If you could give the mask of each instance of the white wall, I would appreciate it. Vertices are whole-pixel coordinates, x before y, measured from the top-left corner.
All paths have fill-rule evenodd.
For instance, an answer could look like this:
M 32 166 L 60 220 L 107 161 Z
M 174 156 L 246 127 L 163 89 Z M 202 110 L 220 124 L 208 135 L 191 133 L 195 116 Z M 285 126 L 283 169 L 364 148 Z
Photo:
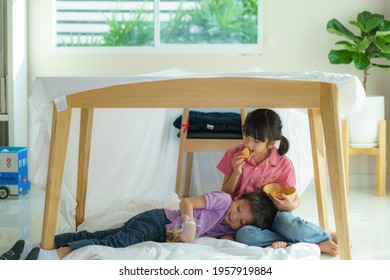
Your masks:
M 264 0 L 264 10 L 266 21 L 264 25 L 266 43 L 262 56 L 218 55 L 211 55 L 203 54 L 199 55 L 165 54 L 146 55 L 120 52 L 112 53 L 97 52 L 93 53 L 63 51 L 54 49 L 53 8 L 53 0 L 34 0 L 28 1 L 29 55 L 29 70 L 30 84 L 36 76 L 51 75 L 124 75 L 145 73 L 175 67 L 198 72 L 228 72 L 246 68 L 261 67 L 269 71 L 305 71 L 317 70 L 358 74 L 351 65 L 345 66 L 339 66 L 331 65 L 327 59 L 327 55 L 337 38 L 327 33 L 325 29 L 327 21 L 334 17 L 345 23 L 350 19 L 354 19 L 357 13 L 363 10 L 382 13 L 384 9 L 384 0 L 345 0 L 341 1 L 335 0 L 322 1 L 318 0 Z M 268 43 L 272 32 L 273 44 Z
M 62 76 L 127 75 L 147 73 L 172 68 L 179 68 L 190 71 L 199 72 L 229 72 L 258 67 L 268 71 L 311 71 L 316 70 L 330 72 L 348 73 L 362 77 L 362 73 L 358 72 L 352 65 L 333 65 L 328 62 L 327 55 L 330 49 L 335 47 L 334 42 L 339 39 L 326 32 L 326 22 L 334 17 L 345 23 L 356 18 L 357 14 L 364 10 L 384 14 L 390 17 L 390 4 L 385 0 L 272 0 L 264 0 L 264 13 L 266 20 L 264 24 L 265 38 L 265 45 L 262 55 L 256 56 L 201 54 L 194 55 L 182 54 L 134 54 L 121 52 L 111 53 L 94 52 L 94 53 L 63 51 L 54 49 L 53 8 L 53 0 L 34 0 L 28 1 L 28 30 L 29 86 L 30 90 L 36 76 Z M 372 70 L 368 86 L 368 93 L 389 96 L 389 73 L 381 70 Z M 372 166 L 375 162 L 370 157 L 363 165 L 359 160 L 351 163 L 351 172 L 358 171 L 367 172 L 367 168 L 373 172 Z M 386 98 L 387 116 L 389 116 L 390 98 Z

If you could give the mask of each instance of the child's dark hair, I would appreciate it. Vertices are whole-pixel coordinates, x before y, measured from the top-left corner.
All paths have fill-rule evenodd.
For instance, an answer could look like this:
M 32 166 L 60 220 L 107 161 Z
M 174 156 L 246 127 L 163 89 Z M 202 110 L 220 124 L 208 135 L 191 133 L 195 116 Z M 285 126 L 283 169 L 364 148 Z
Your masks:
M 282 135 L 282 129 L 283 125 L 279 116 L 276 112 L 270 109 L 256 109 L 248 114 L 245 120 L 243 131 L 243 133 L 259 141 L 264 142 L 267 140 L 270 141 L 275 141 L 280 140 L 280 144 L 278 150 L 279 155 L 283 155 L 287 153 L 289 149 L 289 142 L 287 138 Z
M 243 193 L 238 199 L 244 199 L 249 202 L 250 207 L 253 214 L 255 218 L 254 225 L 259 228 L 266 229 L 270 227 L 278 210 L 276 208 L 271 200 L 266 193 L 261 190 L 256 190 L 252 192 Z

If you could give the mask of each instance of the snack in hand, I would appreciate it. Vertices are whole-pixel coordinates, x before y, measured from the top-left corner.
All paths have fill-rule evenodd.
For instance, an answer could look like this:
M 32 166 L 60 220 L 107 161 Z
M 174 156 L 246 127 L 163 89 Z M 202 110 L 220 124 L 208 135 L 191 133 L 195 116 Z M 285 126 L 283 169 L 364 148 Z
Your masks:
M 172 228 L 174 229 L 167 229 L 166 232 L 166 242 L 181 242 L 180 233 L 181 235 L 182 229 L 176 228 Z
M 246 160 L 247 157 L 248 159 L 250 155 L 250 150 L 246 147 L 245 148 L 242 152 L 242 154 Z

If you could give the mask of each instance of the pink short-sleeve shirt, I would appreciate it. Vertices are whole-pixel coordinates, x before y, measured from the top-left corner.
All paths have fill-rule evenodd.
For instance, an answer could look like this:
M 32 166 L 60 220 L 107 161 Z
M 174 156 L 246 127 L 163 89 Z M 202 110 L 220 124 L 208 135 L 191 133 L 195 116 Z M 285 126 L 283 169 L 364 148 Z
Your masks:
M 271 183 L 276 183 L 285 188 L 291 187 L 296 185 L 296 178 L 293 165 L 290 159 L 286 155 L 280 156 L 277 150 L 274 146 L 268 158 L 267 158 L 258 164 L 256 164 L 253 158 L 246 159 L 242 172 L 234 192 L 233 197 L 236 197 L 244 193 L 253 191 L 257 189 L 262 189 L 264 185 Z M 233 171 L 232 159 L 234 154 L 244 149 L 244 145 L 238 145 L 238 146 L 228 149 L 216 167 L 226 176 L 230 176 Z

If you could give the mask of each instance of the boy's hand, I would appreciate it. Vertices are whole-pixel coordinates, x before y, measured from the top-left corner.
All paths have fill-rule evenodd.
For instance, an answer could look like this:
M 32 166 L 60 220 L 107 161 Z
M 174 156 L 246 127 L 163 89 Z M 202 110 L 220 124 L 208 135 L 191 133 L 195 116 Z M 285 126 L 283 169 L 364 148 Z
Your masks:
M 180 236 L 182 242 L 187 243 L 191 243 L 194 241 L 196 234 L 196 226 L 195 222 L 191 221 L 193 222 L 188 223 L 190 222 L 183 223 L 182 227 L 183 229 Z

